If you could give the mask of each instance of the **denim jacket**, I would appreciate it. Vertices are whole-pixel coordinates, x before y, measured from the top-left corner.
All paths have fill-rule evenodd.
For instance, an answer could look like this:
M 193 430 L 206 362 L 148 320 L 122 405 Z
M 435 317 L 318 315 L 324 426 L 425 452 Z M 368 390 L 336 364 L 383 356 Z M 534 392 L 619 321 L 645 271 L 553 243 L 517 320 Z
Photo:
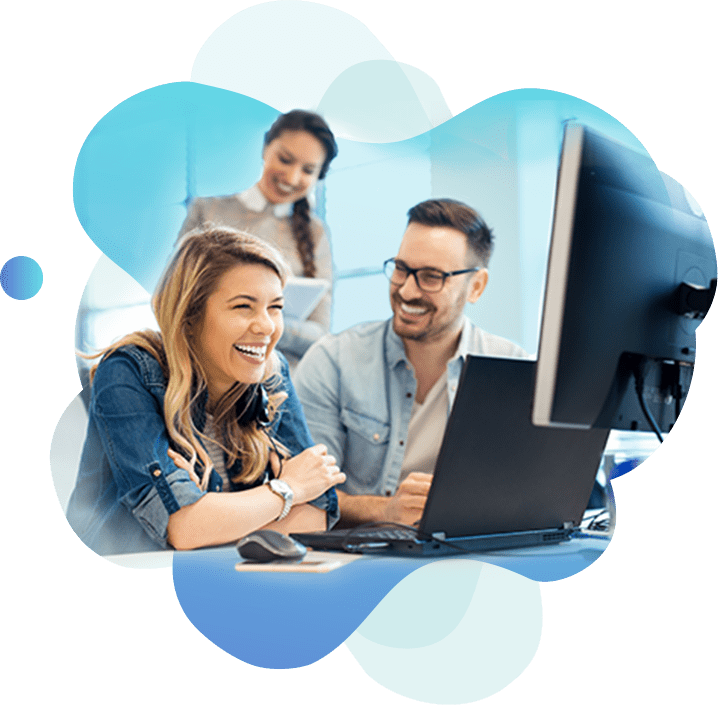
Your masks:
M 302 403 L 313 439 L 326 445 L 347 477 L 346 482 L 336 488 L 349 494 L 394 495 L 399 482 L 409 424 L 417 383 L 402 341 L 396 334 L 390 320 L 361 324 L 336 335 L 326 336 L 313 345 L 300 362 L 294 374 L 297 392 Z M 447 380 L 450 410 L 453 404 L 464 359 L 467 354 L 501 357 L 526 357 L 526 352 L 510 341 L 485 332 L 465 318 L 457 352 L 447 365 Z
M 167 524 L 171 514 L 201 498 L 206 492 L 198 487 L 185 470 L 177 468 L 167 455 L 170 442 L 163 416 L 163 405 L 167 382 L 159 363 L 152 354 L 136 346 L 124 346 L 104 359 L 98 367 L 92 384 L 88 428 L 75 487 L 68 505 L 67 516 L 69 523 L 84 543 L 101 555 L 171 549 L 167 541 Z M 288 395 L 268 431 L 294 455 L 313 445 L 303 412 L 290 378 L 286 361 L 280 354 L 283 391 Z M 327 526 L 331 528 L 338 518 L 336 492 L 332 488 L 311 503 L 327 512 Z M 191 411 L 198 430 L 204 430 L 206 394 Z M 221 491 L 223 481 L 217 472 L 212 469 L 207 491 Z M 232 483 L 232 490 L 237 491 L 262 484 L 265 476 L 250 485 Z M 241 469 L 240 460 L 227 469 L 230 477 Z

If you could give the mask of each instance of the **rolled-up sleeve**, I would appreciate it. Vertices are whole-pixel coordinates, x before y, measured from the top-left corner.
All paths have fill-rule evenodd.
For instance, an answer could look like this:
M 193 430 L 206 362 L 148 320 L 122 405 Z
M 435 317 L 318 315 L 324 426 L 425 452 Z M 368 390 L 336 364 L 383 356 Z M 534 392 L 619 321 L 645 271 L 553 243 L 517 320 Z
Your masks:
M 177 468 L 167 455 L 170 442 L 159 401 L 143 383 L 141 372 L 133 362 L 119 353 L 104 360 L 98 368 L 93 384 L 93 395 L 90 412 L 94 417 L 104 451 L 108 460 L 117 491 L 117 498 L 136 519 L 153 540 L 167 548 L 167 526 L 170 515 L 184 506 L 194 503 L 205 494 L 190 477 L 187 471 Z

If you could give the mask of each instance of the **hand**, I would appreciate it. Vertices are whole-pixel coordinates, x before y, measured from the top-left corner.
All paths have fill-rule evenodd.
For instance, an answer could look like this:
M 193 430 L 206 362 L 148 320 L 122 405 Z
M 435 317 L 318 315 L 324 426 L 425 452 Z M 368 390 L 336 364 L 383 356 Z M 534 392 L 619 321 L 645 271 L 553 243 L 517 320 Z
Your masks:
M 200 478 L 196 473 L 191 463 L 179 453 L 169 448 L 167 453 L 170 458 L 179 469 L 186 470 L 197 486 L 200 487 Z
M 283 460 L 282 467 L 281 479 L 288 483 L 294 492 L 294 504 L 302 504 L 308 502 L 318 497 L 331 487 L 343 483 L 346 479 L 345 474 L 338 468 L 335 458 L 327 453 L 327 448 L 321 443 L 305 450 L 296 456 L 288 460 Z M 279 458 L 272 452 L 270 459 L 275 476 L 279 474 Z
M 399 486 L 395 494 L 387 503 L 384 510 L 384 521 L 403 524 L 411 526 L 418 522 L 421 518 L 433 477 L 431 474 L 416 472 L 409 474 Z

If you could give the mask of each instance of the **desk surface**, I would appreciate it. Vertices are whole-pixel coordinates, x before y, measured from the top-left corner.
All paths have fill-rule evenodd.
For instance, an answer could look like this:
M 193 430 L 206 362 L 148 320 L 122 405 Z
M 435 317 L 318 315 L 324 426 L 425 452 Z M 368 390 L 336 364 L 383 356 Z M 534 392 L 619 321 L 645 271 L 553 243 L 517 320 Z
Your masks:
M 244 572 L 234 569 L 239 558 L 233 546 L 174 553 L 173 574 L 176 593 L 186 616 L 208 638 L 229 653 L 246 662 L 262 667 L 291 668 L 306 665 L 321 658 L 345 641 L 392 588 L 417 568 L 438 560 L 456 560 L 458 556 L 433 559 L 364 556 L 328 573 Z M 576 574 L 596 560 L 608 544 L 608 540 L 596 538 L 578 538 L 560 544 L 459 556 L 463 559 L 493 564 L 537 581 L 553 581 Z

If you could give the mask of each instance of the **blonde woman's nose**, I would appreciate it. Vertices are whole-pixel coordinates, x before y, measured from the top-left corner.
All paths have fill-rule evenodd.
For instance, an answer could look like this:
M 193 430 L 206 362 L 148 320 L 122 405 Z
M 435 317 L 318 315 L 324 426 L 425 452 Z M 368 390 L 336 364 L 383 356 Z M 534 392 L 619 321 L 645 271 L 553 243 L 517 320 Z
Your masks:
M 272 318 L 267 310 L 260 310 L 252 321 L 251 328 L 253 332 L 265 335 L 270 335 L 274 332 L 276 325 Z

